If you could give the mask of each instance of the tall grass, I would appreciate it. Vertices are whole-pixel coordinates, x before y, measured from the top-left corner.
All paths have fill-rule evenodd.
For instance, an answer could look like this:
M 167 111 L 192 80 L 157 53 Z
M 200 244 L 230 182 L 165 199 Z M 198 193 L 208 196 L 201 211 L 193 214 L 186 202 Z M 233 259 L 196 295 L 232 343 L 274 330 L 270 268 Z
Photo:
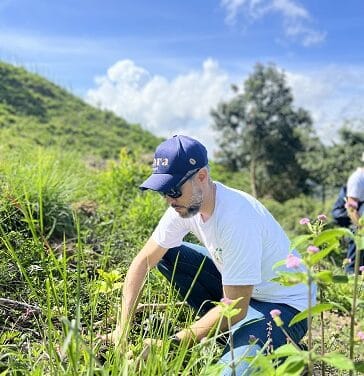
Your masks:
M 121 151 L 120 161 L 111 162 L 103 170 L 90 172 L 77 156 L 63 156 L 58 152 L 45 152 L 40 149 L 10 155 L 0 160 L 1 190 L 0 199 L 0 375 L 218 375 L 222 366 L 215 363 L 223 350 L 220 342 L 221 333 L 216 327 L 205 340 L 189 348 L 183 345 L 178 347 L 172 345 L 169 336 L 177 331 L 190 325 L 196 318 L 196 313 L 186 306 L 176 304 L 181 298 L 156 270 L 150 271 L 141 301 L 144 305 L 136 314 L 128 339 L 129 351 L 122 353 L 114 346 L 103 343 L 97 336 L 111 331 L 116 323 L 117 310 L 120 305 L 120 289 L 128 263 L 151 232 L 164 209 L 162 200 L 154 194 L 140 194 L 137 187 L 150 170 L 138 163 L 136 156 Z M 322 281 L 324 299 L 335 307 L 329 312 L 325 312 L 324 318 L 326 351 L 349 355 L 348 342 L 353 346 L 353 358 L 358 364 L 364 351 L 364 343 L 355 337 L 358 330 L 364 330 L 362 303 L 363 297 L 363 277 L 357 273 L 357 295 L 353 342 L 350 342 L 350 317 L 354 280 L 349 278 L 348 283 L 335 285 Z M 306 355 L 288 347 L 267 356 L 259 354 L 251 361 L 260 366 L 262 375 L 291 374 L 306 362 L 302 360 Z M 152 345 L 150 354 L 145 360 L 142 355 L 147 338 L 159 340 Z M 349 320 L 347 330 L 340 330 L 330 322 L 334 317 L 340 322 Z M 317 336 L 312 335 L 312 355 L 321 345 Z M 313 316 L 312 333 L 319 331 L 319 321 Z M 340 272 L 325 258 L 323 267 Z M 277 369 L 277 359 L 288 355 L 287 361 Z M 327 374 L 343 374 L 347 372 L 332 368 Z M 7 305 L 1 298 L 14 301 L 14 305 Z M 329 241 L 324 238 L 322 248 Z M 95 205 L 81 206 L 91 202 Z

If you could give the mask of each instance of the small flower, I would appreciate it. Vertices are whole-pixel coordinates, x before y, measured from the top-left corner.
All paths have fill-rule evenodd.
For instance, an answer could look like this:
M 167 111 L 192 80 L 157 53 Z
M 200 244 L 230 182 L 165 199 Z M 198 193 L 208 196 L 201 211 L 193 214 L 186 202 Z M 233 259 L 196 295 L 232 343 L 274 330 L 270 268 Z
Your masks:
M 307 253 L 312 254 L 319 252 L 320 250 L 319 248 L 313 245 L 311 245 L 307 247 Z
M 225 304 L 228 305 L 232 304 L 233 302 L 234 301 L 226 297 L 225 297 L 220 300 L 220 301 Z
M 319 220 L 323 222 L 327 221 L 327 216 L 324 214 L 319 214 L 317 218 Z
M 343 261 L 342 267 L 343 265 L 343 267 L 351 263 L 351 259 L 349 258 L 345 258 Z
M 358 203 L 354 201 L 349 201 L 351 202 L 346 202 L 344 206 L 345 206 L 346 209 L 357 209 L 358 207 Z
M 283 326 L 283 322 L 281 318 L 280 319 L 281 311 L 278 309 L 274 309 L 270 311 L 270 314 L 274 321 L 277 326 L 279 327 Z
M 359 267 L 359 271 L 363 273 L 364 273 L 364 265 L 363 265 Z
M 274 309 L 270 311 L 270 314 L 273 319 L 278 316 L 279 317 L 281 315 L 281 311 L 278 309 Z
M 363 331 L 359 331 L 357 334 L 357 336 L 360 341 L 364 341 L 364 332 Z
M 310 219 L 308 218 L 302 218 L 301 220 L 300 218 L 299 224 L 304 225 L 308 224 L 310 223 Z
M 289 268 L 296 268 L 300 265 L 301 261 L 302 260 L 298 257 L 293 255 L 294 254 L 289 254 L 286 260 L 286 267 Z
M 257 338 L 253 335 L 249 335 L 249 344 L 255 344 L 257 342 Z

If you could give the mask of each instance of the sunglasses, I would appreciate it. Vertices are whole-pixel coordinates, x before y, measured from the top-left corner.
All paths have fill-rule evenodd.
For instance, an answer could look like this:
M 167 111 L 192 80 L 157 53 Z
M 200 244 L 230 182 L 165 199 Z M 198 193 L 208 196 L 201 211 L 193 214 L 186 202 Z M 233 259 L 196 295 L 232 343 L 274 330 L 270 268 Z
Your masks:
M 177 186 L 171 189 L 167 192 L 158 192 L 164 197 L 166 197 L 167 196 L 174 199 L 178 198 L 182 196 L 181 188 L 184 183 L 188 180 L 200 170 L 200 168 L 199 168 L 192 170 L 188 171 L 184 177 L 181 180 Z

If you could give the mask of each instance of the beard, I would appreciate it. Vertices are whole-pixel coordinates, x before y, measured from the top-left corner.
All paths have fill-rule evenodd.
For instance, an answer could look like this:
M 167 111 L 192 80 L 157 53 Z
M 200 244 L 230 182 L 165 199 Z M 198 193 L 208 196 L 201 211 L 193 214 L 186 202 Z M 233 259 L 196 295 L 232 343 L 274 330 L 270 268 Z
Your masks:
M 181 209 L 181 211 L 178 211 L 180 217 L 185 218 L 190 218 L 197 214 L 202 206 L 203 198 L 202 190 L 198 189 L 193 186 L 193 191 L 190 203 L 186 206 L 180 206 L 176 205 L 172 207 Z

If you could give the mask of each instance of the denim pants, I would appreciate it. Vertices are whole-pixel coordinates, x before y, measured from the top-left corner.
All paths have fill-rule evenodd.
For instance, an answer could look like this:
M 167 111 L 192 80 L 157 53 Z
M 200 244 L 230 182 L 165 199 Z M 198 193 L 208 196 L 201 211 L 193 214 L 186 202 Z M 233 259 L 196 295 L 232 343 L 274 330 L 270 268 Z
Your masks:
M 345 269 L 348 274 L 353 274 L 355 271 L 356 248 L 355 240 L 351 239 L 350 240 L 348 245 L 347 254 L 347 259 L 349 259 L 350 260 L 347 265 Z M 360 258 L 359 265 L 364 265 L 364 253 L 363 249 L 360 253 Z
M 212 301 L 218 302 L 223 297 L 222 282 L 221 274 L 208 256 L 207 248 L 189 243 L 184 243 L 179 247 L 169 249 L 157 265 L 158 270 L 175 286 L 183 298 L 186 298 L 187 303 L 201 315 L 205 313 L 215 306 Z M 232 331 L 234 354 L 234 360 L 247 356 L 253 356 L 259 351 L 267 341 L 271 341 L 270 348 L 276 348 L 287 343 L 287 339 L 282 330 L 273 323 L 270 314 L 271 309 L 280 309 L 285 330 L 297 344 L 307 332 L 307 321 L 304 320 L 288 328 L 288 324 L 299 311 L 287 304 L 264 302 L 251 298 L 247 318 L 233 326 Z M 219 362 L 225 366 L 221 375 L 231 375 L 231 368 L 229 364 L 232 359 L 229 342 L 225 347 Z M 236 364 L 236 375 L 249 375 L 249 363 L 243 360 Z M 252 335 L 257 339 L 255 345 L 251 344 Z

